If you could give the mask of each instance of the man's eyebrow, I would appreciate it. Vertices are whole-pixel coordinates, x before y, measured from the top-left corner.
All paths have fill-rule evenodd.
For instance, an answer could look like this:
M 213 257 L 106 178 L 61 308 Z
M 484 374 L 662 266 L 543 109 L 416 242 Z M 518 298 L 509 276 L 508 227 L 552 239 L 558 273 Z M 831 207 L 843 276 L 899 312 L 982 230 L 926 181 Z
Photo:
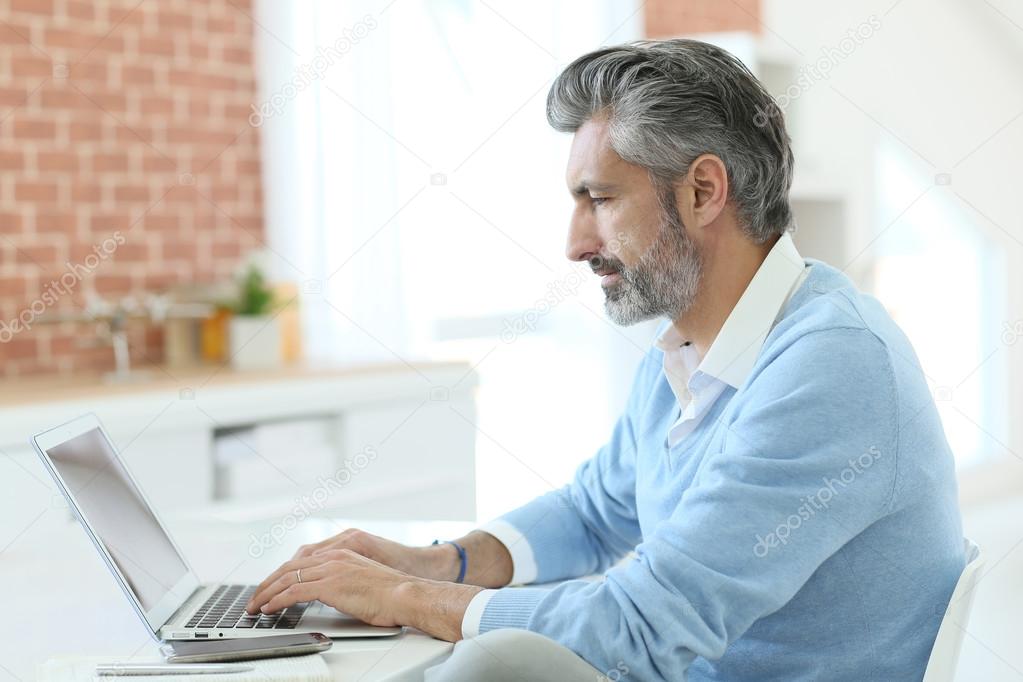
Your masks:
M 575 195 L 583 195 L 590 191 L 605 192 L 609 191 L 615 188 L 614 184 L 607 183 L 602 183 L 584 180 L 571 189 L 570 192 Z

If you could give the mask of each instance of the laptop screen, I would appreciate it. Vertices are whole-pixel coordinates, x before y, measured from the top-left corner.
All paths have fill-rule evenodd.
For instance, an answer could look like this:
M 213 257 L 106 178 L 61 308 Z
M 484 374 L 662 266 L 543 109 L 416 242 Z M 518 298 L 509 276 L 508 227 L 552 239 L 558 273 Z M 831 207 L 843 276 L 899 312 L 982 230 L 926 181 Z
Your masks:
M 47 450 L 48 456 L 77 502 L 83 517 L 106 548 L 144 609 L 148 611 L 164 597 L 188 572 L 188 568 L 131 480 L 110 443 L 99 429 L 92 429 Z

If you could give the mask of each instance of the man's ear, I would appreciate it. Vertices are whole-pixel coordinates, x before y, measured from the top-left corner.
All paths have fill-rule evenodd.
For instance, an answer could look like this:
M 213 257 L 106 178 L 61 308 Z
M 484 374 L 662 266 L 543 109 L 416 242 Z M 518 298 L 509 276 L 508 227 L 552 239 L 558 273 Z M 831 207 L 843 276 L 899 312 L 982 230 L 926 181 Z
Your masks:
M 680 203 L 680 210 L 685 204 L 687 216 L 695 227 L 703 227 L 713 222 L 725 207 L 728 195 L 728 184 L 727 169 L 720 158 L 712 154 L 703 154 L 695 159 L 690 166 L 683 184 L 684 198 L 680 197 L 684 204 Z

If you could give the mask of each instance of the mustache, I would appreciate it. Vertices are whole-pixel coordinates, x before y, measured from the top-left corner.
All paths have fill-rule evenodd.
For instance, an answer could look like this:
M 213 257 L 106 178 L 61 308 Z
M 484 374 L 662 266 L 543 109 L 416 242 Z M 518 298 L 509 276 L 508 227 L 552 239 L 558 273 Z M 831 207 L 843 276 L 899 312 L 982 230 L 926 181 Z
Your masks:
M 624 264 L 618 259 L 612 256 L 597 254 L 590 257 L 587 262 L 594 274 L 603 275 L 621 273 L 625 270 Z

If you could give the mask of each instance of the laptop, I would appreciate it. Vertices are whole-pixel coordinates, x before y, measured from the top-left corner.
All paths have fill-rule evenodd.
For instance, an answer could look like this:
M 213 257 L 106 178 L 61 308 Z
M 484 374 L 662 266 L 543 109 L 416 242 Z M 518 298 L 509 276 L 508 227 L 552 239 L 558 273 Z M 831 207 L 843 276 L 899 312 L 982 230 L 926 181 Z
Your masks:
M 333 638 L 394 636 L 403 628 L 371 626 L 319 602 L 299 603 L 277 614 L 248 616 L 243 609 L 256 586 L 220 584 L 202 585 L 127 468 L 97 417 L 90 414 L 33 436 L 32 443 L 114 577 L 154 638 L 161 641 L 242 638 L 293 633 L 318 632 Z

